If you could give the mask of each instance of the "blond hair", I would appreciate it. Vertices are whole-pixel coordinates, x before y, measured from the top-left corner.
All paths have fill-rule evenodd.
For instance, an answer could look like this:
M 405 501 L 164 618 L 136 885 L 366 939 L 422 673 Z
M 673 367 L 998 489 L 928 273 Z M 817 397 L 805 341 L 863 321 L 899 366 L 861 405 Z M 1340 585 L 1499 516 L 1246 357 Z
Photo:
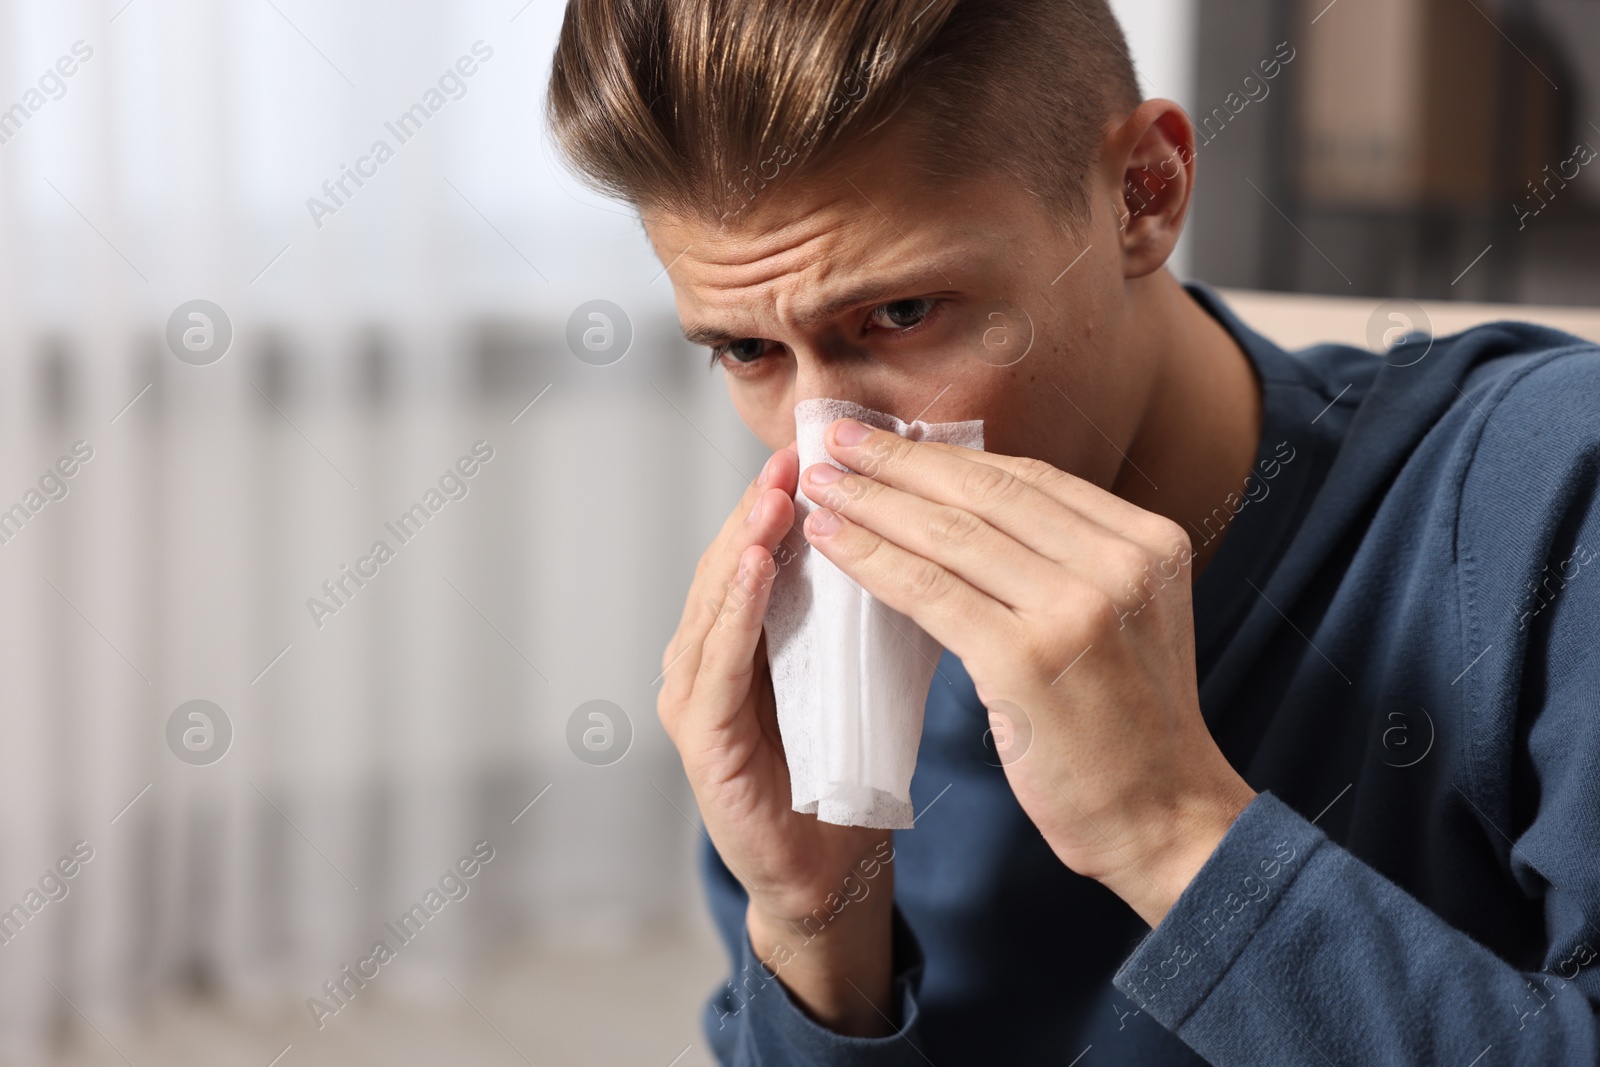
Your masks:
M 953 181 L 983 170 L 1001 169 L 1069 218 L 1079 218 L 1086 204 L 1086 181 L 1109 119 L 1136 106 L 1141 96 L 1120 26 L 1103 0 L 570 0 L 555 52 L 547 108 L 557 144 L 571 165 L 596 188 L 634 204 L 690 217 L 724 219 L 741 211 L 775 184 L 814 172 L 846 155 L 891 119 L 915 126 L 913 164 L 932 182 Z

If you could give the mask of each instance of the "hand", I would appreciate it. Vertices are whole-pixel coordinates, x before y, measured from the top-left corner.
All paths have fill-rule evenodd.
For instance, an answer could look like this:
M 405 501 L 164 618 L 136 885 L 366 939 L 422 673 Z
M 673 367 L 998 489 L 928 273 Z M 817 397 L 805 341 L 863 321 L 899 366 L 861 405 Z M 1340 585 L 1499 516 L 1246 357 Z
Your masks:
M 963 662 L 997 730 L 1009 733 L 1015 746 L 1001 761 L 1018 801 L 1065 865 L 1112 888 L 1151 925 L 1157 925 L 1255 794 L 1227 762 L 1208 732 L 1198 704 L 1190 582 L 1191 546 L 1182 527 L 1035 459 L 1000 456 L 933 442 L 916 442 L 848 420 L 838 420 L 824 437 L 830 454 L 856 474 L 818 463 L 805 470 L 805 494 L 820 505 L 805 523 L 809 542 L 878 599 L 912 618 Z
M 792 446 L 774 454 L 699 561 L 680 623 L 663 656 L 664 683 L 658 698 L 658 715 L 680 755 L 708 833 L 727 866 L 749 894 L 747 925 L 755 952 L 820 1022 L 838 1031 L 863 1036 L 892 1032 L 885 1013 L 890 1013 L 892 867 L 888 831 L 827 824 L 792 810 L 790 780 L 781 742 L 762 626 L 779 560 L 790 558 L 782 539 L 793 530 L 798 457 Z

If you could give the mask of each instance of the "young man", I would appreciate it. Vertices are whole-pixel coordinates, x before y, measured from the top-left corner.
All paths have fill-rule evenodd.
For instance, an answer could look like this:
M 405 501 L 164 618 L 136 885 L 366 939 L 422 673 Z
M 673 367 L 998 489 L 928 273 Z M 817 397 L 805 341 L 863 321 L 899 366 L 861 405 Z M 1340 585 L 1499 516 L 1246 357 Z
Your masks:
M 1212 294 L 1165 271 L 1195 183 L 1195 133 L 1173 103 L 1140 100 L 1120 32 L 1103 0 L 573 0 L 554 61 L 550 113 L 565 151 L 598 185 L 634 202 L 673 282 L 684 331 L 726 369 L 733 405 L 774 454 L 699 563 L 679 629 L 664 652 L 659 714 L 680 754 L 708 833 L 707 886 L 735 968 L 704 1020 L 719 1059 L 738 1064 L 1595 1064 L 1600 983 L 1600 558 L 1600 350 L 1534 325 L 1498 324 L 1380 356 L 1332 345 L 1290 355 L 1246 328 Z M 800 550 L 817 551 L 943 643 L 912 791 L 917 828 L 895 836 L 793 812 L 761 629 L 775 568 Z M 811 396 L 849 399 L 908 420 L 984 420 L 986 452 L 913 442 L 841 420 L 829 429 L 829 452 L 856 474 L 797 468 L 792 407 Z M 792 531 L 796 486 L 826 506 Z M 1015 741 L 997 760 L 986 707 Z

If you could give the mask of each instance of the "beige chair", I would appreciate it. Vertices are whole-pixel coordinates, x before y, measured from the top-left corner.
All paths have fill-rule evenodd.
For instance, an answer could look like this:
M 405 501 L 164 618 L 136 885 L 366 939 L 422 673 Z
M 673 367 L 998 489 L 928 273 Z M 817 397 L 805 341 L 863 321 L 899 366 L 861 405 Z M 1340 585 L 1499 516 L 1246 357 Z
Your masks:
M 1368 322 L 1383 300 L 1248 291 L 1223 289 L 1218 292 L 1250 327 L 1291 350 L 1327 340 L 1367 347 Z M 1527 321 L 1545 325 L 1600 343 L 1600 308 L 1560 307 L 1419 301 L 1430 321 L 1432 336 L 1444 336 L 1481 323 L 1502 320 Z

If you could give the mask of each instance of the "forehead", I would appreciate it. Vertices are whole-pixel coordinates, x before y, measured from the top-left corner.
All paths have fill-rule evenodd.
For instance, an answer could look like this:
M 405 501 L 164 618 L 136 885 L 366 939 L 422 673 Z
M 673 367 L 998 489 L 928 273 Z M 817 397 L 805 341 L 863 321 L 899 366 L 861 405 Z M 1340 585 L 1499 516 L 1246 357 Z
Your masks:
M 721 221 L 656 212 L 644 213 L 645 228 L 673 284 L 681 318 L 692 335 L 695 326 L 715 322 L 720 336 L 752 336 L 775 321 L 801 328 L 851 305 L 956 290 L 992 266 L 1003 248 L 1019 254 L 1017 241 L 1038 208 L 1014 179 L 979 173 L 957 184 L 935 187 L 893 161 L 805 183 L 793 182 L 758 192 L 745 210 Z M 708 335 L 690 338 L 708 344 L 716 339 Z
M 866 198 L 842 183 L 831 183 L 825 189 L 814 186 L 773 189 L 769 200 L 720 221 L 655 213 L 645 217 L 646 230 L 674 282 L 711 290 L 755 288 L 786 276 L 801 276 L 820 282 L 850 262 L 871 260 L 895 234 L 886 217 L 872 209 Z

